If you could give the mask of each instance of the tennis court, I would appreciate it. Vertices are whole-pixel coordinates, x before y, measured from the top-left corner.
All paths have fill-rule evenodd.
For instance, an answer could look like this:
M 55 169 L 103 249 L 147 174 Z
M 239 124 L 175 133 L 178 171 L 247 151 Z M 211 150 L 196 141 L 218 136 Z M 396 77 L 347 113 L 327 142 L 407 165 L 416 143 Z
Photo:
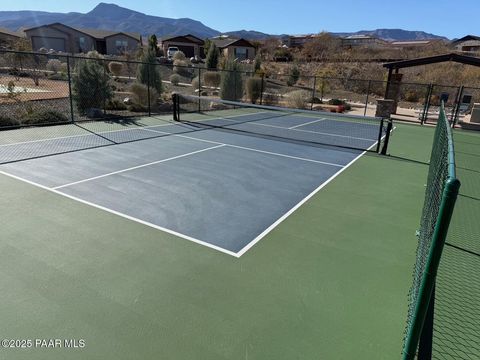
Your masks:
M 4 156 L 24 155 L 27 150 L 40 154 L 39 145 L 46 155 L 58 151 L 65 153 L 54 156 L 48 156 L 2 165 L 0 169 L 5 174 L 79 201 L 235 256 L 240 256 L 331 180 L 354 162 L 365 151 L 376 145 L 380 133 L 382 138 L 384 132 L 379 120 L 375 123 L 347 122 L 343 116 L 319 116 L 313 112 L 300 114 L 242 108 L 228 113 L 236 119 L 225 117 L 226 110 L 214 112 L 213 117 L 206 119 L 201 115 L 193 122 L 177 124 L 166 122 L 160 125 L 49 138 L 33 141 L 3 144 Z M 360 149 L 339 149 L 310 146 L 317 138 L 324 143 L 348 142 Z M 276 137 L 270 139 L 248 136 L 251 131 L 265 128 Z M 116 146 L 101 146 L 110 141 L 120 142 L 133 136 L 144 141 L 125 142 Z M 68 149 L 76 150 L 83 147 L 91 147 L 83 151 L 64 151 Z M 280 136 L 296 142 L 279 141 Z
M 400 358 L 416 244 L 414 233 L 421 213 L 433 128 L 397 124 L 389 146 L 392 157 L 377 155 L 386 142 L 389 127 L 381 119 L 256 107 L 187 98 L 177 104 L 174 122 L 171 116 L 144 117 L 123 122 L 103 121 L 9 130 L 0 133 L 0 180 L 2 203 L 0 257 L 2 304 L 0 315 L 6 337 L 25 339 L 84 339 L 86 347 L 76 349 L 56 348 L 2 349 L 8 358 L 71 359 L 99 358 L 103 359 L 158 358 L 187 359 L 303 359 L 332 358 L 381 359 Z M 443 330 L 441 339 L 454 337 Z M 469 321 L 476 316 L 472 308 Z

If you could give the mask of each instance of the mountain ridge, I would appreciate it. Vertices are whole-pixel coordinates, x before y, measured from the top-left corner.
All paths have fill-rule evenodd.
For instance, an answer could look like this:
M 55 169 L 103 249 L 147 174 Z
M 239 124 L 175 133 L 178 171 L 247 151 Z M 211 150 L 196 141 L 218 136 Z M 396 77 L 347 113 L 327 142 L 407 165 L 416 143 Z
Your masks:
M 93 9 L 86 13 L 73 12 L 63 13 L 25 10 L 15 11 L 0 11 L 0 26 L 15 31 L 21 28 L 26 28 L 58 22 L 74 27 L 120 31 L 139 33 L 145 35 L 155 34 L 159 37 L 189 34 L 202 38 L 209 38 L 224 34 L 237 37 L 241 37 L 251 40 L 261 40 L 272 37 L 279 38 L 286 36 L 285 34 L 279 35 L 274 35 L 252 30 L 244 30 L 221 32 L 207 26 L 201 22 L 190 18 L 182 18 L 176 19 L 165 17 L 150 15 L 116 5 L 101 2 Z M 439 39 L 449 40 L 445 37 L 420 31 L 411 31 L 400 29 L 378 29 L 374 30 L 363 30 L 356 32 L 331 33 L 336 36 L 363 35 L 371 35 L 387 41 Z

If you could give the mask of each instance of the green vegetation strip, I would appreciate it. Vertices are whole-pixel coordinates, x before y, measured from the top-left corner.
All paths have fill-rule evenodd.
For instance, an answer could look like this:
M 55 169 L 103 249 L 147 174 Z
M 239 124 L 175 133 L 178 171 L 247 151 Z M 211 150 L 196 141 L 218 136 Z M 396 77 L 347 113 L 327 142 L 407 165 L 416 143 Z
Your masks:
M 85 339 L 86 345 L 84 349 L 1 349 L 2 357 L 13 359 L 33 358 L 40 359 L 289 359 L 387 359 L 400 357 L 403 331 L 407 308 L 407 296 L 415 253 L 415 234 L 421 210 L 427 165 L 407 159 L 389 158 L 370 154 L 363 157 L 328 185 L 243 256 L 237 259 L 45 191 L 5 176 L 0 176 L 1 197 L 0 280 L 0 327 L 3 338 L 62 338 Z M 432 134 L 431 129 L 399 125 L 395 131 L 391 153 L 417 149 L 419 157 L 427 158 Z

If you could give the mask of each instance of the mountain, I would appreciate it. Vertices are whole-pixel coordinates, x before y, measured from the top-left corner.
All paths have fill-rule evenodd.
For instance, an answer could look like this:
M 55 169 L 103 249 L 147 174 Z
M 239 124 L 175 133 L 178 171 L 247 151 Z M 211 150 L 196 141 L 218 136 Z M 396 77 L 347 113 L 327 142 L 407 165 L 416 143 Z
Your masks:
M 425 32 L 423 31 L 411 31 L 400 29 L 377 29 L 375 30 L 364 30 L 356 32 L 346 33 L 332 33 L 332 35 L 337 36 L 342 36 L 342 37 L 354 35 L 369 35 L 381 39 L 388 41 L 395 41 L 418 40 L 430 40 L 432 39 L 449 40 L 445 37 Z
M 58 22 L 74 27 L 110 30 L 140 33 L 145 36 L 155 34 L 159 37 L 170 35 L 180 35 L 191 34 L 201 38 L 209 38 L 220 35 L 220 32 L 207 26 L 200 22 L 189 18 L 174 19 L 149 15 L 112 4 L 100 3 L 92 10 L 85 14 L 76 12 L 64 13 L 53 13 L 41 11 L 0 11 L 0 27 L 4 27 L 14 31 L 31 27 Z M 410 31 L 399 29 L 378 29 L 376 30 L 364 30 L 352 33 L 331 33 L 337 36 L 362 35 L 371 35 L 388 41 L 403 40 L 447 39 L 444 37 L 420 31 Z M 282 35 L 271 35 L 256 31 L 241 30 L 224 33 L 233 37 L 241 37 L 251 40 L 260 40 L 272 37 L 282 37 Z
M 191 34 L 203 38 L 218 36 L 220 32 L 206 26 L 198 21 L 187 18 L 175 19 L 148 15 L 112 4 L 100 3 L 92 10 L 86 14 L 78 13 L 52 13 L 37 11 L 0 11 L 0 26 L 13 30 L 16 30 L 21 27 L 26 28 L 57 22 L 74 27 L 100 29 L 141 33 L 139 34 L 146 35 L 155 34 L 160 37 L 168 35 L 178 35 Z

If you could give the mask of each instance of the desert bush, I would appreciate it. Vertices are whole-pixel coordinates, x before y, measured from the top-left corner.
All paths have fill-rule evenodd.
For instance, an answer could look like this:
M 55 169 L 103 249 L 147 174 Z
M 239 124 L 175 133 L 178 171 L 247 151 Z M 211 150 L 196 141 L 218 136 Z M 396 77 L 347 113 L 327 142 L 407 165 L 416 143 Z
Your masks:
M 105 107 L 107 111 L 108 110 L 126 110 L 127 108 L 127 106 L 121 101 L 117 99 L 111 99 L 111 100 L 107 102 Z
M 181 76 L 186 77 L 191 77 L 192 73 L 192 69 L 188 66 L 188 62 L 186 60 L 176 59 L 178 60 L 174 60 L 173 65 L 174 65 L 173 70 L 173 72 Z
M 300 71 L 297 65 L 294 65 L 290 68 L 289 73 L 289 77 L 287 81 L 287 85 L 290 86 L 292 86 L 296 84 L 300 76 Z
M 250 102 L 254 104 L 255 104 L 260 97 L 261 97 L 263 84 L 262 78 L 256 77 L 251 77 L 247 79 L 246 84 L 246 90 L 247 96 Z
M 192 88 L 195 90 L 199 90 L 200 88 L 200 83 L 198 75 L 197 77 L 194 77 L 191 82 Z
M 258 53 L 255 58 L 254 63 L 254 72 L 258 74 L 259 73 L 261 72 L 261 66 L 262 62 L 260 54 Z
M 173 58 L 174 62 L 176 60 L 182 60 L 182 61 L 186 60 L 186 58 L 185 54 L 181 51 L 178 51 L 174 53 Z
M 304 90 L 295 90 L 287 94 L 287 105 L 290 107 L 300 109 L 306 109 L 307 107 L 308 101 L 311 97 L 311 95 L 308 91 Z
M 56 73 L 61 70 L 61 66 L 62 64 L 60 60 L 56 59 L 49 59 L 46 65 L 46 69 L 55 73 Z
M 139 82 L 145 85 L 149 85 L 151 88 L 155 89 L 157 94 L 162 94 L 163 88 L 159 66 L 156 66 L 156 59 L 154 51 L 147 51 L 141 59 L 142 63 L 138 65 L 137 72 L 137 78 Z
M 344 101 L 339 99 L 333 98 L 335 99 L 332 99 L 328 100 L 328 104 L 331 105 L 343 105 L 344 103 Z
M 408 90 L 404 95 L 404 100 L 408 102 L 419 102 L 420 98 L 420 96 L 416 91 L 412 90 Z
M 100 108 L 113 97 L 113 91 L 110 83 L 111 79 L 108 73 L 104 71 L 104 68 L 101 63 L 95 60 L 84 60 L 78 62 L 72 75 L 72 97 L 80 113 L 85 114 L 88 109 L 93 108 Z
M 110 72 L 115 76 L 119 76 L 123 73 L 124 64 L 120 62 L 111 61 L 113 62 L 109 62 L 108 67 Z
M 64 62 L 65 63 L 61 63 L 60 66 L 60 67 L 59 71 L 64 74 L 66 74 L 68 71 L 68 64 Z
M 243 96 L 243 81 L 241 71 L 241 67 L 239 63 L 231 59 L 227 59 L 225 62 L 225 66 L 224 70 L 221 75 L 220 92 L 220 97 L 225 100 L 231 100 L 235 101 L 241 99 Z
M 205 85 L 211 87 L 213 87 L 217 88 L 220 84 L 221 80 L 221 76 L 220 72 L 214 71 L 208 71 L 203 74 L 203 80 Z
M 276 93 L 269 91 L 268 93 L 264 93 L 262 99 L 262 104 L 272 106 L 274 106 L 278 104 L 280 97 L 280 95 Z
M 132 99 L 135 104 L 141 105 L 147 108 L 149 103 L 148 96 L 149 90 L 146 84 L 138 83 L 133 83 L 130 88 L 130 91 L 133 95 L 133 99 Z M 158 93 L 154 88 L 150 88 L 150 106 L 153 107 L 156 103 L 159 97 Z
M 65 123 L 70 122 L 69 118 L 64 114 L 58 111 L 52 110 L 37 110 L 30 113 L 22 119 L 22 123 L 30 125 L 52 124 L 53 123 Z
M 16 119 L 7 115 L 2 115 L 4 114 L 0 115 L 0 128 L 3 127 L 10 128 L 14 127 L 18 127 L 20 124 L 20 122 Z
M 170 81 L 172 85 L 178 86 L 180 82 L 181 79 L 179 75 L 177 74 L 172 74 L 170 77 Z
M 140 104 L 132 104 L 128 106 L 128 110 L 132 112 L 147 112 L 148 110 L 149 109 L 145 106 Z
M 48 74 L 47 78 L 50 80 L 60 80 L 64 81 L 68 80 L 68 78 L 67 74 L 60 72 L 58 73 Z

